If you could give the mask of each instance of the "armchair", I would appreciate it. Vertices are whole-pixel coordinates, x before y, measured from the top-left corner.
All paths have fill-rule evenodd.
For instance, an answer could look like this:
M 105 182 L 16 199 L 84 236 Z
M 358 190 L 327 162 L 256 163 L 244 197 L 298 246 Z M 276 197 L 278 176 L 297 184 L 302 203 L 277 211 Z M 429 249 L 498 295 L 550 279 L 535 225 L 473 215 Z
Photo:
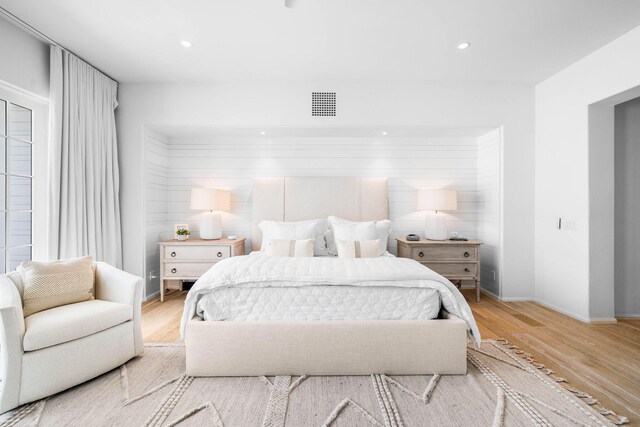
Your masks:
M 115 368 L 143 352 L 144 348 L 141 331 L 141 306 L 143 279 L 120 270 L 106 263 L 95 262 L 95 300 L 66 305 L 39 312 L 24 318 L 22 306 L 23 284 L 19 273 L 14 272 L 0 276 L 0 349 L 2 381 L 0 385 L 0 413 L 59 392 L 84 382 Z

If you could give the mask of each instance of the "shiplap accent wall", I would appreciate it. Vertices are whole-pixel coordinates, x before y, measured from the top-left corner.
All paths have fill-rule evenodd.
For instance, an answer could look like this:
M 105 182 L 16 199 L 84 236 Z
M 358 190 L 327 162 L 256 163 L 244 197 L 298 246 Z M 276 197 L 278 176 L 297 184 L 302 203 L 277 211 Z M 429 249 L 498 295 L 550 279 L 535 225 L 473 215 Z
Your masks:
M 166 204 L 165 236 L 171 237 L 174 224 L 186 222 L 197 237 L 200 213 L 189 210 L 190 189 L 197 187 L 216 187 L 231 190 L 231 212 L 222 213 L 224 235 L 234 234 L 247 237 L 246 252 L 251 250 L 251 183 L 253 177 L 284 176 L 354 176 L 387 177 L 389 181 L 389 209 L 394 237 L 414 233 L 423 235 L 425 213 L 416 211 L 416 189 L 449 187 L 458 190 L 458 211 L 446 213 L 448 230 L 458 232 L 472 239 L 478 238 L 477 218 L 480 212 L 478 193 L 478 140 L 474 137 L 328 137 L 223 137 L 173 138 L 159 145 L 157 137 L 147 138 L 149 150 L 156 150 L 146 158 L 155 162 L 147 164 L 147 205 L 159 211 L 147 210 L 155 219 L 147 232 L 147 274 L 157 275 L 157 247 L 153 244 L 154 236 L 162 235 L 160 223 L 164 214 L 159 210 Z M 390 239 L 389 252 L 396 253 L 395 240 Z M 167 166 L 159 159 L 164 151 L 168 156 Z M 160 195 L 163 179 L 166 199 Z
M 479 240 L 485 242 L 481 248 L 481 287 L 494 295 L 500 296 L 500 269 L 499 258 L 500 236 L 500 151 L 501 129 L 496 129 L 478 138 L 477 165 L 477 208 L 477 231 Z
M 167 218 L 168 206 L 167 202 L 168 188 L 169 143 L 167 138 L 148 129 L 145 134 L 145 201 L 144 205 L 145 225 L 145 270 L 146 280 L 145 297 L 149 298 L 159 292 L 160 263 L 159 258 L 159 241 L 169 239 L 173 236 L 172 230 L 168 225 Z

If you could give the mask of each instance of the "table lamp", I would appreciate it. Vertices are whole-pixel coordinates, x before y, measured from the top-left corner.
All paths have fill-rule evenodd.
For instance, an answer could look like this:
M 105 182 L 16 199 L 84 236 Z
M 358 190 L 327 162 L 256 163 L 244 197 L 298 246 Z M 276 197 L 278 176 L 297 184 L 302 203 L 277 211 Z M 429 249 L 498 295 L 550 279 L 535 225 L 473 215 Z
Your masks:
M 203 214 L 200 223 L 200 237 L 207 240 L 218 239 L 222 237 L 222 228 L 221 217 L 219 211 L 230 211 L 230 194 L 228 190 L 205 188 L 192 189 L 191 196 L 190 209 L 208 211 Z
M 438 211 L 451 211 L 457 209 L 457 195 L 456 190 L 450 189 L 425 189 L 418 192 L 417 210 L 422 211 L 434 211 L 427 214 L 425 224 L 425 237 L 430 240 L 447 240 L 447 233 L 445 221 L 445 216 Z

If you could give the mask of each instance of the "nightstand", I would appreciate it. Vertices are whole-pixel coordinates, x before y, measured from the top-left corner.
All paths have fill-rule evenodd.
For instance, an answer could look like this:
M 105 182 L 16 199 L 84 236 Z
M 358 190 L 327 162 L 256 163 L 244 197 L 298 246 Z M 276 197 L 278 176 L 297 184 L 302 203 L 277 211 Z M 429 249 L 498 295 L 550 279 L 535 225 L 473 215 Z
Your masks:
M 480 301 L 480 250 L 481 242 L 472 240 L 468 241 L 435 241 L 422 239 L 418 241 L 408 241 L 404 238 L 396 238 L 397 244 L 397 253 L 399 257 L 411 258 L 417 261 L 452 281 L 471 280 L 475 282 L 476 296 L 476 301 Z
M 194 239 L 184 240 L 186 241 L 171 240 L 160 242 L 160 300 L 164 301 L 165 280 L 178 280 L 180 284 L 181 291 L 183 280 L 195 281 L 215 264 L 220 261 L 233 256 L 244 255 L 244 244 L 245 238 L 238 238 L 234 240 L 229 240 L 225 238 L 213 240 Z

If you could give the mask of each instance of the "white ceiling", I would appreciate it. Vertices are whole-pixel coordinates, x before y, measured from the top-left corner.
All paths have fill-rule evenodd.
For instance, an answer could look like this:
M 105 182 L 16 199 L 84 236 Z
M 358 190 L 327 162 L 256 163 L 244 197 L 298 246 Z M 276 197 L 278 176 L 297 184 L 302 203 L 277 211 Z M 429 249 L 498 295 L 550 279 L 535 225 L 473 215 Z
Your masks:
M 120 81 L 127 82 L 169 82 L 249 80 L 311 80 L 350 79 L 455 81 L 466 82 L 488 81 L 539 82 L 640 24 L 640 0 L 294 0 L 294 8 L 284 8 L 284 0 L 118 0 L 98 1 L 76 0 L 0 0 L 1 6 Z M 459 51 L 456 47 L 460 41 L 472 42 L 470 49 Z M 195 45 L 188 50 L 180 45 L 181 40 L 191 40 Z

